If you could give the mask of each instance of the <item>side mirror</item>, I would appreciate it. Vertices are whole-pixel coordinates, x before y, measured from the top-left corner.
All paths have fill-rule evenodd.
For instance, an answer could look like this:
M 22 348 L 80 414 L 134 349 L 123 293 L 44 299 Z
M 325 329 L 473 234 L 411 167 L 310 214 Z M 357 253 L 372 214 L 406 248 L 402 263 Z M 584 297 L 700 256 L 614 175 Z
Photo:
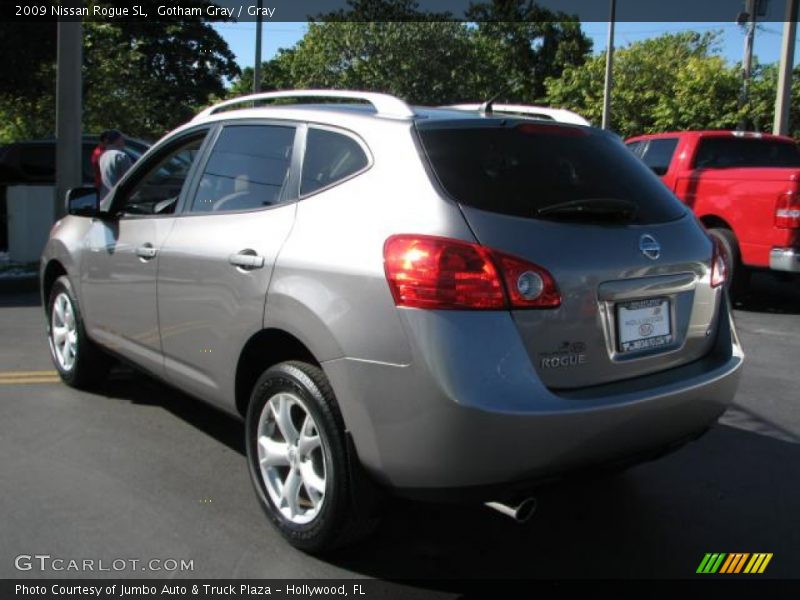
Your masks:
M 68 214 L 78 216 L 95 217 L 99 216 L 100 210 L 100 203 L 98 193 L 96 188 L 92 186 L 85 186 L 83 187 L 73 188 L 68 191 L 66 197 Z

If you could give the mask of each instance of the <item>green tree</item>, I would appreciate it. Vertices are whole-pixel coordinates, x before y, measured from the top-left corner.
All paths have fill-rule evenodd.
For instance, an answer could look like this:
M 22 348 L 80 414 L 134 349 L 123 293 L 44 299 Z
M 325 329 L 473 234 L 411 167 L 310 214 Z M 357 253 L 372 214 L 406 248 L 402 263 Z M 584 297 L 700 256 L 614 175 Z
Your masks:
M 200 18 L 187 18 L 167 20 L 85 22 L 83 30 L 83 94 L 84 104 L 83 125 L 84 131 L 97 131 L 111 127 L 119 128 L 131 135 L 148 138 L 156 138 L 189 118 L 212 98 L 226 95 L 225 80 L 239 75 L 239 69 L 226 43 L 207 22 Z M 16 73 L 14 85 L 0 86 L 0 117 L 4 118 L 0 131 L 0 139 L 8 140 L 52 135 L 55 127 L 55 29 L 46 27 L 32 38 L 35 42 L 22 40 L 13 55 L 26 54 L 19 49 L 36 46 L 25 73 Z M 0 26 L 0 38 L 7 44 L 6 34 L 12 35 L 16 24 L 4 23 Z M 146 12 L 155 14 L 159 0 L 141 0 Z M 195 0 L 193 4 L 199 6 L 207 4 L 204 0 Z M 104 5 L 125 4 L 119 0 Z
M 778 64 L 769 64 L 763 66 L 757 65 L 755 69 L 755 75 L 750 91 L 750 99 L 748 111 L 755 128 L 765 131 L 770 131 L 773 124 L 775 103 L 777 91 Z M 793 70 L 791 99 L 790 106 L 789 133 L 800 141 L 800 64 Z
M 265 91 L 295 88 L 292 78 L 291 65 L 296 49 L 291 49 L 280 49 L 277 56 L 271 60 L 262 62 L 261 89 Z M 229 90 L 229 96 L 234 97 L 252 93 L 254 72 L 253 67 L 246 67 L 242 71 Z
M 446 20 L 449 14 L 422 12 L 415 0 L 349 0 L 349 9 L 318 16 L 319 21 L 311 23 L 305 36 L 294 48 L 263 64 L 262 89 L 323 87 L 364 89 L 392 93 L 419 104 L 436 104 L 486 99 L 502 92 L 505 99 L 532 102 L 542 95 L 546 76 L 560 74 L 564 65 L 581 63 L 592 46 L 590 40 L 582 35 L 578 22 L 568 22 L 566 16 L 535 8 L 522 9 L 522 2 L 500 3 L 474 5 L 469 14 L 476 18 L 495 19 L 490 23 L 467 23 Z M 248 92 L 252 87 L 252 71 L 246 71 L 230 92 L 236 95 Z M 540 21 L 527 23 L 507 23 L 499 20 L 524 17 Z
M 468 20 L 476 23 L 475 42 L 479 47 L 478 57 L 488 63 L 486 71 L 494 75 L 492 81 L 484 83 L 484 87 L 493 86 L 496 93 L 504 100 L 526 103 L 537 103 L 543 100 L 545 93 L 545 82 L 547 78 L 559 77 L 565 68 L 581 66 L 592 50 L 592 41 L 582 31 L 578 19 L 561 12 L 553 12 L 526 0 L 494 0 L 486 3 L 473 4 L 467 13 Z
M 612 96 L 612 128 L 624 136 L 642 133 L 650 133 L 672 129 L 735 128 L 740 118 L 738 103 L 740 83 L 737 68 L 727 66 L 718 49 L 718 32 L 665 34 L 666 35 L 634 43 L 615 52 L 614 85 Z M 605 52 L 593 57 L 581 66 L 565 68 L 561 78 L 548 78 L 546 100 L 551 104 L 574 110 L 598 125 L 601 119 L 602 110 Z
M 340 22 L 310 23 L 308 32 L 295 48 L 295 52 L 286 60 L 290 86 L 300 88 L 343 88 L 379 91 L 398 95 L 416 103 L 437 104 L 473 98 L 476 75 L 474 51 L 469 32 L 460 22 Z M 268 65 L 264 73 L 272 72 Z

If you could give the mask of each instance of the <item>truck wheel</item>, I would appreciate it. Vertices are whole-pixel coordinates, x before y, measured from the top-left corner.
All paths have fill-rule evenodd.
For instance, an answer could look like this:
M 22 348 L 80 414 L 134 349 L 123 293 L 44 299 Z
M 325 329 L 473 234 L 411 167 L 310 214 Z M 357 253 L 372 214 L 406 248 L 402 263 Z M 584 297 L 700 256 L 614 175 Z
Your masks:
M 67 276 L 62 276 L 57 279 L 52 288 L 48 302 L 47 321 L 48 342 L 53 362 L 62 380 L 70 386 L 78 388 L 87 388 L 97 383 L 107 375 L 111 362 L 110 357 L 101 351 L 87 336 L 77 300 Z
M 325 375 L 319 368 L 306 363 L 293 361 L 279 364 L 265 371 L 254 386 L 246 418 L 246 447 L 250 474 L 260 503 L 272 523 L 291 544 L 305 552 L 318 553 L 353 542 L 369 534 L 378 523 L 374 515 L 361 515 L 354 494 L 359 487 L 350 464 L 344 425 L 332 390 Z
M 723 228 L 711 228 L 707 232 L 720 242 L 726 252 L 727 258 L 727 263 L 728 277 L 725 285 L 734 299 L 742 297 L 747 290 L 749 284 L 751 272 L 741 261 L 741 255 L 738 243 L 734 234 L 731 230 Z

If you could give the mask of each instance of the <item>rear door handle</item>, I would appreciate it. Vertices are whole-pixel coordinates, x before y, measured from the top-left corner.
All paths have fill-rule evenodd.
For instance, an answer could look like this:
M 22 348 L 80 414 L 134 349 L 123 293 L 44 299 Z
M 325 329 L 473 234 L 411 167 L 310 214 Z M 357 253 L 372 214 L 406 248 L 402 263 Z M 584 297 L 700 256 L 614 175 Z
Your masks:
M 136 255 L 140 258 L 145 260 L 149 260 L 155 257 L 158 251 L 150 243 L 146 243 L 136 249 Z
M 263 256 L 256 254 L 251 250 L 245 250 L 235 254 L 230 255 L 228 260 L 231 265 L 247 270 L 263 268 L 265 263 L 265 260 Z

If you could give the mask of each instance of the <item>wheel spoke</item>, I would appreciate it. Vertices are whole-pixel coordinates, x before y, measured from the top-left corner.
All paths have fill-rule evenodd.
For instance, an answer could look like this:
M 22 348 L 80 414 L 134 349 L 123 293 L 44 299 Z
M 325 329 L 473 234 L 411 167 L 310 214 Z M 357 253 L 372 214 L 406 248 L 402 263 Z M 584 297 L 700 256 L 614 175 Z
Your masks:
M 292 402 L 289 396 L 281 394 L 275 399 L 278 405 L 276 410 L 275 401 L 271 401 L 271 408 L 277 425 L 286 442 L 290 444 L 295 444 L 299 435 L 291 419 L 290 411 Z
M 282 486 L 281 495 L 282 503 L 286 505 L 292 517 L 299 514 L 300 510 L 298 496 L 302 481 L 300 474 L 294 468 L 290 470 L 288 475 Z
M 72 346 L 67 341 L 64 345 L 62 353 L 63 356 L 64 366 L 68 370 L 71 366 L 73 361 L 73 357 Z
M 266 436 L 261 436 L 258 441 L 260 449 L 260 463 L 262 467 L 285 466 L 289 465 L 288 452 L 289 447 L 287 443 L 278 442 Z
M 62 326 L 57 326 L 52 329 L 53 340 L 56 345 L 62 345 L 68 333 L 66 327 Z
M 297 444 L 298 450 L 300 457 L 306 457 L 312 451 L 320 446 L 320 439 L 310 415 L 306 415 Z
M 63 326 L 66 325 L 65 320 L 63 301 L 61 295 L 56 300 L 54 304 L 54 311 L 55 315 L 58 320 L 58 324 Z
M 300 468 L 300 472 L 304 485 L 309 492 L 315 492 L 320 496 L 324 495 L 325 491 L 325 480 L 315 472 L 311 461 L 306 461 L 301 463 Z
M 65 323 L 69 329 L 73 329 L 75 324 L 74 319 L 74 314 L 70 305 L 66 304 L 64 312 Z

